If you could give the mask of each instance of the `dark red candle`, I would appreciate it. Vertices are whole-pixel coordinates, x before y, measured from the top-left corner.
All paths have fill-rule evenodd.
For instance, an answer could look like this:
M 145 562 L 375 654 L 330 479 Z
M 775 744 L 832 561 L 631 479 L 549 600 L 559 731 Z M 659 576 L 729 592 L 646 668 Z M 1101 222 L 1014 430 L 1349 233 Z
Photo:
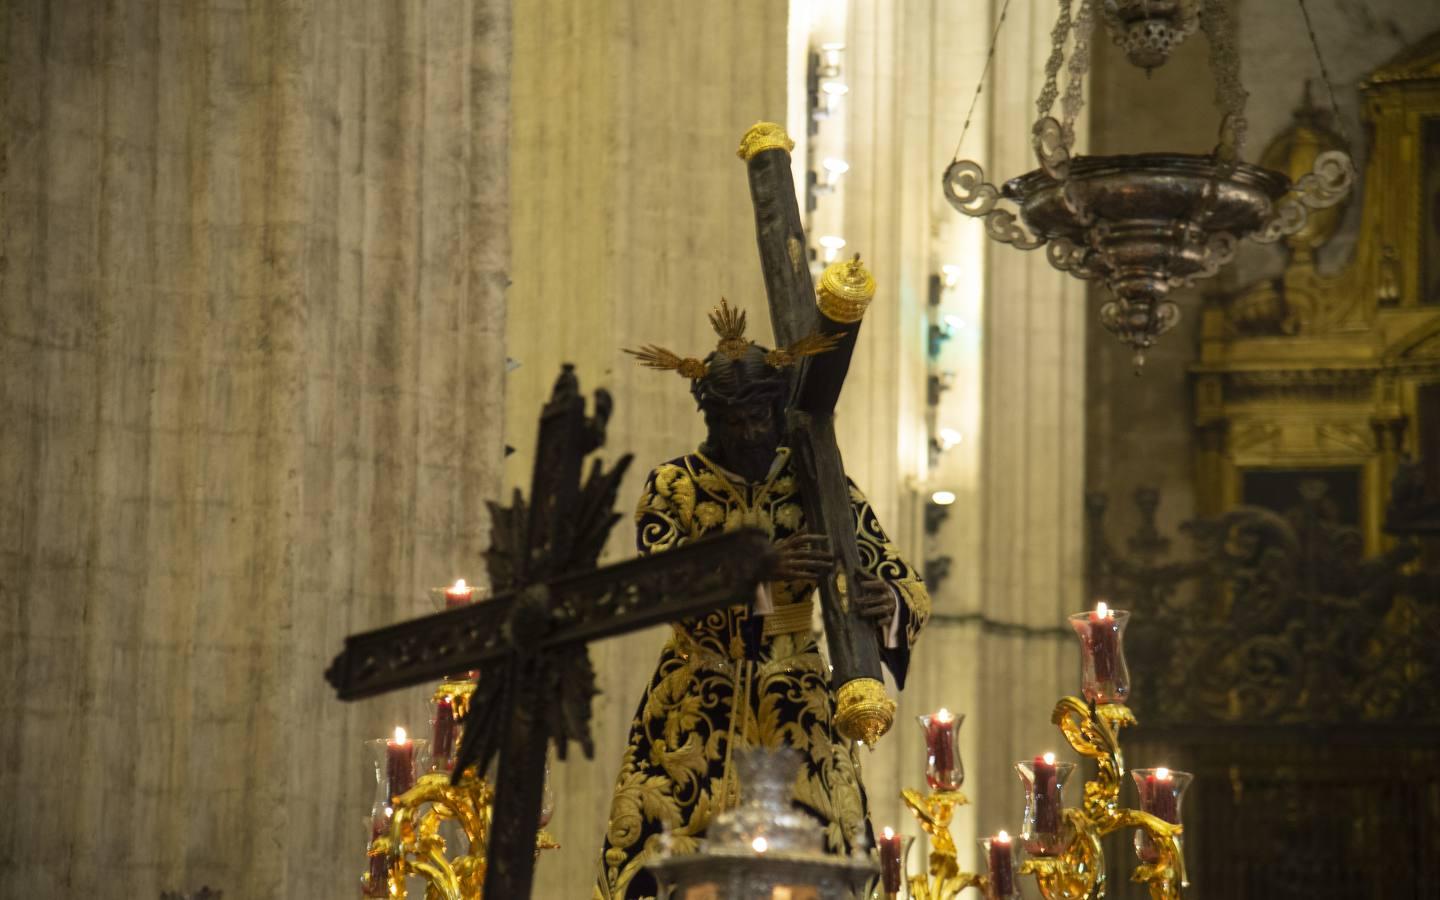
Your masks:
M 1156 769 L 1154 773 L 1145 777 L 1145 792 L 1146 796 L 1142 797 L 1142 810 L 1168 823 L 1178 824 L 1178 814 L 1173 779 L 1168 769 L 1162 767 Z
M 1047 753 L 1042 756 L 1035 757 L 1033 761 L 1033 784 L 1034 818 L 1032 830 L 1037 833 L 1050 834 L 1059 832 L 1060 814 L 1060 793 L 1054 754 Z
M 988 869 L 993 898 L 1010 898 L 1015 892 L 1015 880 L 1014 863 L 1011 839 L 1007 832 L 1002 830 L 990 840 L 988 856 Z
M 472 601 L 476 588 L 467 585 L 464 579 L 458 579 L 453 586 L 445 590 L 446 609 L 468 605 Z
M 882 880 L 882 889 L 887 894 L 895 894 L 899 892 L 902 878 L 901 837 L 895 834 L 891 828 L 885 827 L 878 841 Z
M 943 708 L 929 719 L 927 727 L 927 740 L 930 763 L 927 780 L 932 790 L 952 791 L 959 789 L 959 780 L 956 776 L 955 727 L 955 717 Z
M 450 771 L 454 762 L 453 757 L 457 727 L 452 705 L 448 698 L 442 698 L 436 701 L 432 732 L 431 754 L 438 768 L 444 771 Z
M 396 727 L 393 739 L 387 741 L 387 778 L 390 795 L 393 798 L 408 791 L 415 783 L 415 744 L 408 739 L 404 728 Z
M 1113 613 L 1102 600 L 1090 614 L 1090 637 L 1088 642 L 1097 681 L 1104 682 L 1113 680 L 1118 649 L 1116 621 Z
M 368 855 L 368 875 L 362 890 L 362 895 L 366 897 L 390 897 L 388 884 L 389 864 L 389 854 L 378 854 L 371 852 Z M 371 842 L 387 833 L 389 823 L 388 816 L 380 814 L 373 817 L 372 821 Z

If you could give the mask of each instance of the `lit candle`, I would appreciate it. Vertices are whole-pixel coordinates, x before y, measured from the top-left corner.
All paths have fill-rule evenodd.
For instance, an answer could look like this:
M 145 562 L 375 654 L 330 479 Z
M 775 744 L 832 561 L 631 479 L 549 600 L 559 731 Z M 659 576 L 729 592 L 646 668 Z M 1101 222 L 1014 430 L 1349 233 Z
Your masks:
M 393 739 L 387 741 L 387 774 L 390 796 L 395 797 L 406 792 L 414 785 L 415 775 L 414 743 L 409 740 L 406 731 L 403 727 L 396 727 Z
M 957 761 L 955 750 L 955 717 L 946 708 L 942 708 L 930 718 L 926 729 L 929 760 L 927 779 L 932 790 L 952 791 L 960 789 L 960 779 L 956 777 Z
M 1033 832 L 1045 834 L 1053 834 L 1059 832 L 1060 814 L 1060 795 L 1055 755 L 1048 752 L 1033 760 L 1033 788 L 1034 811 Z
M 466 605 L 471 602 L 476 589 L 472 586 L 467 585 L 466 581 L 462 578 L 457 580 L 451 587 L 445 590 L 446 609 Z
M 887 826 L 883 830 L 878 842 L 882 877 L 882 887 L 885 894 L 892 895 L 899 893 L 901 882 L 901 837 Z
M 432 732 L 431 755 L 440 770 L 450 772 L 454 762 L 453 757 L 457 726 L 452 705 L 448 697 L 443 697 L 436 701 Z
M 1117 650 L 1117 636 L 1115 616 L 1104 601 L 1098 601 L 1095 610 L 1090 613 L 1090 638 L 1089 642 L 1096 680 L 1102 682 L 1113 680 Z
M 991 839 L 988 856 L 988 867 L 993 896 L 997 898 L 1010 898 L 1015 892 L 1015 879 L 1013 853 L 1011 839 L 1006 831 L 1001 830 Z
M 753 839 L 751 846 L 753 850 L 758 854 L 764 854 L 768 849 L 768 841 L 764 836 L 759 836 Z
M 1178 824 L 1177 808 L 1173 778 L 1168 768 L 1160 767 L 1145 778 L 1145 792 L 1147 796 L 1142 797 L 1142 810 L 1172 824 Z

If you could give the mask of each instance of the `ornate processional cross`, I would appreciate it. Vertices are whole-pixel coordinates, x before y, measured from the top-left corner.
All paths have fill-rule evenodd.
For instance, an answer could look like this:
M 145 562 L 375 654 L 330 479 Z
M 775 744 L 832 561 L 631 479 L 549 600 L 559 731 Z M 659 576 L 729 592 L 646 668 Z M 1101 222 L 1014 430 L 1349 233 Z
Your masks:
M 620 480 L 631 459 L 626 454 L 607 473 L 597 459 L 581 485 L 582 459 L 602 444 L 612 403 L 606 391 L 596 392 L 594 417 L 588 417 L 572 367 L 566 365 L 542 413 L 529 504 L 517 490 L 510 507 L 489 504 L 493 524 L 492 547 L 485 555 L 495 597 L 487 601 L 349 637 L 325 676 L 343 700 L 355 700 L 477 669 L 479 674 L 454 771 L 456 780 L 472 765 L 479 774 L 499 755 L 493 822 L 504 824 L 490 831 L 483 896 L 507 900 L 530 897 L 548 746 L 552 740 L 561 759 L 572 739 L 593 757 L 589 723 L 595 686 L 586 643 L 748 602 L 774 557 L 766 534 L 755 529 L 740 530 L 652 556 L 595 569 L 597 557 L 619 515 L 612 510 Z

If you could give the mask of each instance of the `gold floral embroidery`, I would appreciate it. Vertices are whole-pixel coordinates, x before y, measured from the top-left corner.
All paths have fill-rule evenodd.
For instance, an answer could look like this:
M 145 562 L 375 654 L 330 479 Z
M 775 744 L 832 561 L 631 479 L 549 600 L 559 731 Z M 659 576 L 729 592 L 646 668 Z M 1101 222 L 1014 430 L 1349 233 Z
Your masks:
M 799 529 L 803 512 L 799 504 L 787 503 L 779 506 L 773 513 L 773 520 L 776 525 L 794 532 Z
M 726 516 L 725 510 L 719 504 L 712 501 L 705 501 L 696 505 L 695 514 L 702 528 L 711 529 L 725 522 Z
M 796 800 L 821 823 L 829 850 L 848 853 L 865 827 L 866 814 L 854 748 L 835 732 L 828 673 L 810 632 L 767 635 L 753 625 L 748 607 L 736 606 L 677 623 L 634 720 L 616 788 L 594 898 L 624 900 L 654 894 L 653 880 L 644 867 L 656 858 L 664 841 L 677 853 L 695 849 L 714 815 L 734 800 L 733 752 L 747 746 L 791 746 L 806 760 L 795 789 Z M 637 514 L 637 538 L 641 554 L 660 552 L 721 531 L 748 525 L 765 528 L 777 541 L 806 527 L 789 459 L 782 459 L 768 484 L 737 485 L 696 453 L 657 467 L 649 478 Z M 906 635 L 911 643 L 929 614 L 929 599 L 920 580 L 888 540 L 863 495 L 852 489 L 851 499 L 863 566 L 896 588 L 908 611 Z M 804 602 L 814 585 L 782 581 L 773 585 L 775 603 Z
M 656 469 L 652 477 L 656 495 L 661 500 L 661 510 L 673 510 L 674 517 L 682 529 L 689 530 L 692 525 L 692 518 L 696 500 L 695 484 L 684 470 L 675 465 L 662 465 Z M 645 510 L 642 504 L 641 514 Z

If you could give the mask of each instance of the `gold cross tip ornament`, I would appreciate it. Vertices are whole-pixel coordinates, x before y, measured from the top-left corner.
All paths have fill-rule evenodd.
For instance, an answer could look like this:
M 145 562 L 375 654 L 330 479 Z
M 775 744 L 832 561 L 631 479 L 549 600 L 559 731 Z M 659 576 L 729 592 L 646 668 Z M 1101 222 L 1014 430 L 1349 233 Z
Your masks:
M 876 281 L 856 253 L 852 260 L 832 262 L 821 274 L 819 285 L 816 290 L 816 302 L 822 314 L 831 321 L 844 324 L 853 324 L 861 321 L 876 291 Z
M 746 131 L 742 138 L 736 155 L 747 162 L 760 153 L 772 149 L 782 149 L 788 154 L 793 151 L 794 142 L 788 135 L 783 126 L 776 123 L 760 121 Z

